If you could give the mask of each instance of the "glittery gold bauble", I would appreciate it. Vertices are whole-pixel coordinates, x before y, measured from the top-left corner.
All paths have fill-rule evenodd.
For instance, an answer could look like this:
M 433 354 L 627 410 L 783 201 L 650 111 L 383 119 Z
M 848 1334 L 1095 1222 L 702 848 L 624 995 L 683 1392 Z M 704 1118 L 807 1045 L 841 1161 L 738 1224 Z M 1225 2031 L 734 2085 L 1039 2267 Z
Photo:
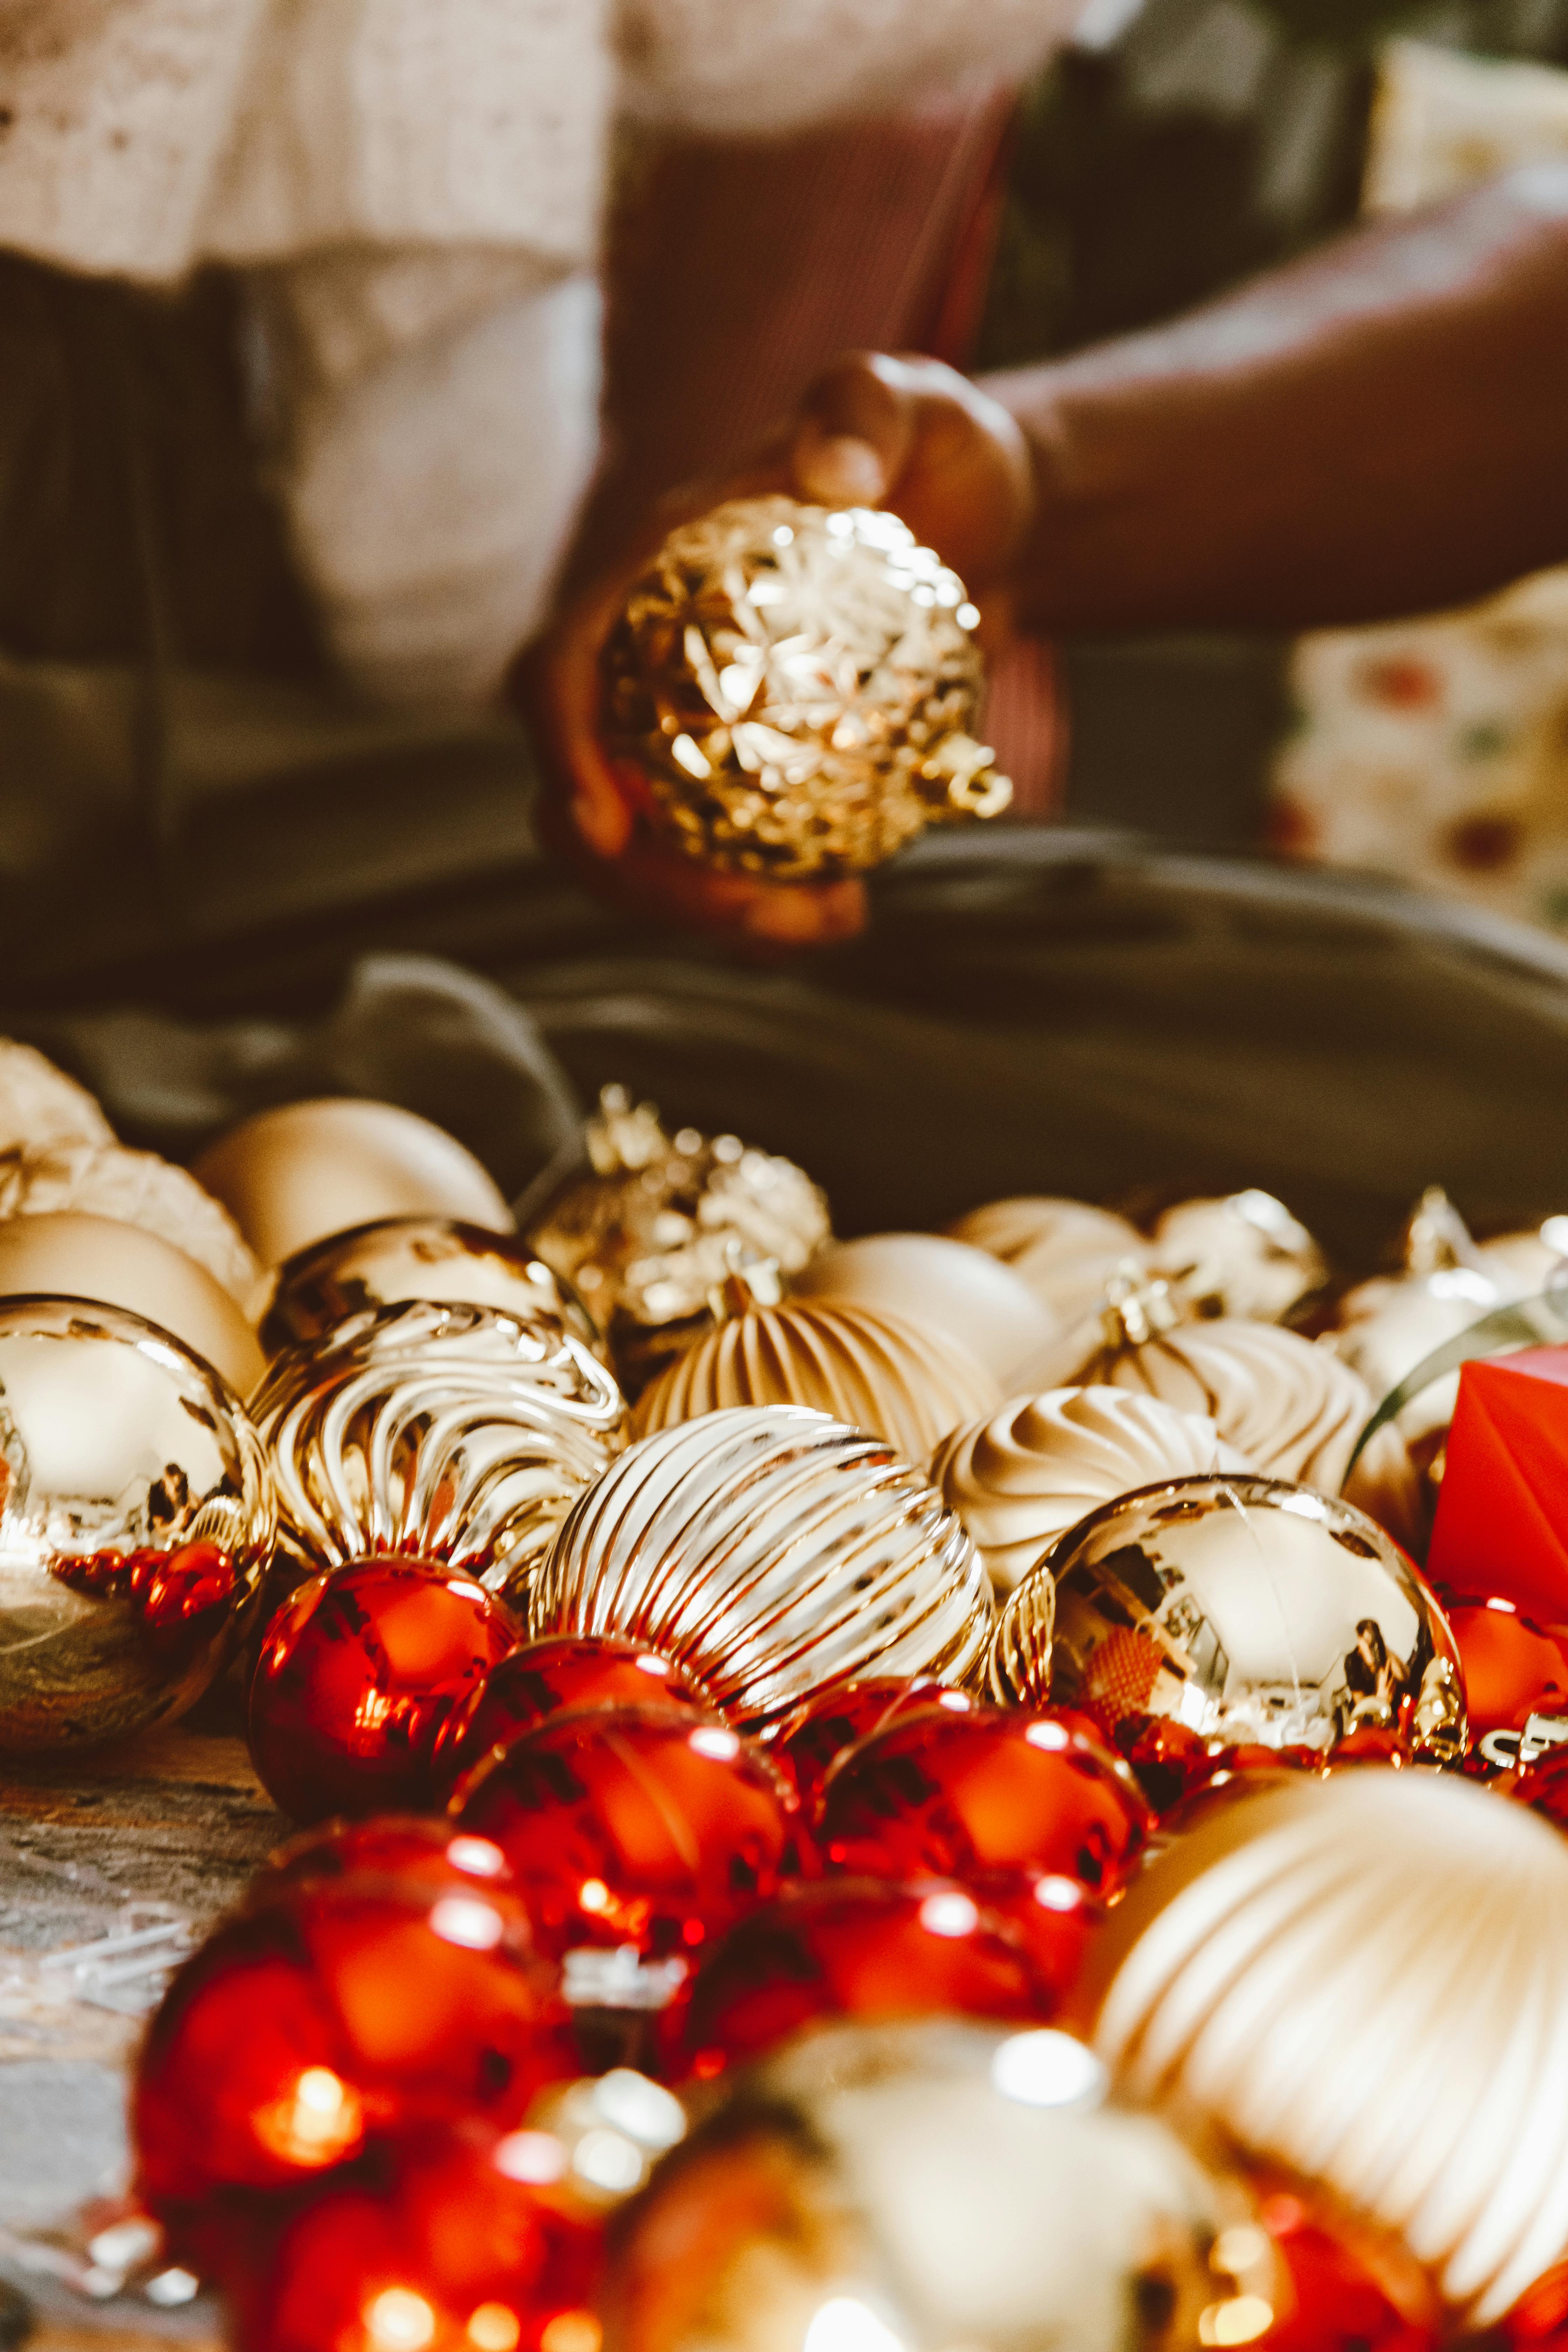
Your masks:
M 1326 1258 L 1311 1234 L 1274 1195 L 1252 1188 L 1223 1198 L 1190 1200 L 1166 1211 L 1155 1226 L 1149 1252 L 1153 1265 L 1198 1315 L 1280 1321 L 1327 1284 L 1330 1271 Z
M 879 1440 L 804 1408 L 776 1407 L 718 1412 L 641 1439 L 576 1504 L 535 1580 L 530 1602 L 532 1633 L 632 1637 L 686 1668 L 733 1719 L 765 1727 L 829 1684 L 865 1675 L 962 1681 L 980 1666 L 994 1620 L 988 1586 L 968 1535 L 921 1475 Z
M 1013 789 L 969 730 L 984 691 L 983 665 L 970 633 L 978 618 L 960 580 L 893 515 L 863 509 L 831 511 L 777 497 L 732 501 L 673 531 L 631 592 L 605 652 L 605 733 L 611 747 L 641 770 L 654 822 L 689 856 L 719 868 L 789 879 L 845 874 L 878 866 L 933 823 L 1000 814 Z
M 259 1443 L 244 1412 L 203 1360 L 135 1315 L 75 1299 L 0 1300 L 0 1750 L 46 1749 L 109 1740 L 176 1716 L 196 1700 L 230 1657 L 270 1556 L 274 1516 Z
M 509 1206 L 480 1162 L 443 1129 L 401 1108 L 375 1100 L 331 1098 L 300 1102 L 258 1114 L 219 1138 L 195 1163 L 195 1176 L 226 1208 L 259 1260 L 276 1265 L 319 1240 L 373 1221 L 405 1215 L 430 1214 L 467 1221 L 505 1233 L 514 1229 Z
M 342 1322 L 365 1310 L 417 1299 L 498 1307 L 526 1326 L 597 1346 L 597 1330 L 574 1297 L 528 1245 L 511 1235 L 433 1215 L 379 1221 L 329 1237 L 289 1259 L 278 1274 L 276 1292 L 262 1328 L 263 1342 L 271 1353 L 288 1346 L 321 1342 Z
M 624 1405 L 612 1376 L 578 1339 L 489 1307 L 413 1302 L 368 1312 L 340 1327 L 324 1347 L 289 1349 L 276 1360 L 253 1407 L 267 1446 L 278 1499 L 282 1543 L 303 1570 L 312 1574 L 371 1556 L 405 1553 L 464 1570 L 518 1598 L 574 1501 L 605 1469 L 624 1439 Z
M 159 1236 L 205 1268 L 247 1315 L 255 1315 L 262 1300 L 264 1279 L 261 1269 L 226 1211 L 186 1171 L 154 1155 L 121 1147 L 70 1143 L 0 1154 L 0 1220 L 24 1215 L 75 1213 L 126 1223 Z
M 1016 1276 L 985 1252 L 937 1234 L 889 1233 L 830 1244 L 818 1251 L 791 1286 L 798 1297 L 870 1307 L 908 1320 L 933 1338 L 948 1337 L 1001 1383 L 1005 1393 L 1015 1373 L 1055 1335 L 1056 1318 Z
M 941 1438 L 958 1423 L 994 1409 L 1002 1393 L 992 1375 L 952 1339 L 937 1339 L 903 1317 L 857 1306 L 804 1300 L 776 1307 L 748 1305 L 686 1350 L 645 1391 L 635 1414 L 638 1435 L 726 1408 L 794 1403 L 812 1408 L 882 1438 L 908 1461 L 922 1465 Z
M 1091 1950 L 1084 1998 L 1100 2051 L 1129 2095 L 1208 2118 L 1246 2150 L 1282 2161 L 1401 2235 L 1473 2326 L 1493 2324 L 1568 2248 L 1568 1846 L 1548 1824 L 1454 1775 L 1363 1770 L 1272 1788 L 1199 1822 L 1131 1889 Z
M 1102 1386 L 1065 1387 L 1011 1401 L 994 1415 L 957 1426 L 937 1450 L 930 1474 L 973 1535 L 995 1588 L 1009 1592 L 1060 1535 L 1092 1510 L 1135 1488 L 1219 1469 L 1240 1470 L 1251 1467 L 1220 1441 L 1215 1424 L 1205 1416 L 1181 1412 L 1153 1397 Z
M 116 1142 L 113 1131 L 94 1097 L 28 1045 L 0 1038 L 0 1150 L 41 1149 L 55 1145 L 79 1143 L 102 1148 Z
M 1048 1699 L 1094 1716 L 1113 1743 L 1131 1755 L 1149 1727 L 1166 1724 L 1212 1753 L 1231 1747 L 1263 1747 L 1326 1761 L 1352 1733 L 1381 1734 L 1390 1754 L 1452 1760 L 1465 1752 L 1464 1685 L 1452 1635 L 1436 1604 L 1384 1530 L 1342 1501 L 1284 1482 L 1239 1475 L 1189 1477 L 1130 1494 L 1097 1510 L 1062 1538 L 1010 1597 L 994 1647 L 991 1679 L 998 1695 L 1039 1706 Z
M 977 1208 L 947 1229 L 951 1236 L 981 1249 L 1009 1266 L 1067 1329 L 1097 1309 L 1118 1266 L 1148 1267 L 1148 1243 L 1134 1224 L 1114 1213 L 1072 1200 L 1047 1196 L 1014 1196 Z
M 797 1272 L 830 1234 L 826 1202 L 804 1172 L 789 1160 L 744 1145 L 734 1136 L 706 1137 L 690 1128 L 668 1136 L 651 1105 L 635 1106 L 624 1087 L 607 1087 L 584 1132 L 593 1171 L 569 1182 L 529 1234 L 530 1244 L 556 1273 L 573 1285 L 611 1343 L 624 1382 L 634 1393 L 660 1365 L 681 1350 L 710 1323 L 710 1297 L 733 1271 L 769 1262 L 785 1276 Z
M 970 2347 L 975 2352 L 1184 2352 L 1256 2340 L 1292 2302 L 1283 2263 L 1258 2218 L 1258 2199 L 1234 2172 L 1201 2158 L 1160 2120 L 1110 2104 L 1094 2054 L 1067 2033 L 1047 2028 L 1013 2032 L 945 2017 L 901 2024 L 838 2022 L 801 2037 L 694 2103 L 695 2128 L 655 2166 L 648 2187 L 615 2220 L 605 2306 L 607 2352 L 898 2352 L 898 2347 Z
M 247 1395 L 262 1374 L 265 1361 L 252 1328 L 226 1291 L 192 1257 L 149 1232 L 101 1217 L 79 1214 L 43 1214 L 16 1217 L 0 1225 L 0 1297 L 44 1295 L 89 1299 L 121 1307 L 164 1328 L 211 1363 L 239 1395 Z

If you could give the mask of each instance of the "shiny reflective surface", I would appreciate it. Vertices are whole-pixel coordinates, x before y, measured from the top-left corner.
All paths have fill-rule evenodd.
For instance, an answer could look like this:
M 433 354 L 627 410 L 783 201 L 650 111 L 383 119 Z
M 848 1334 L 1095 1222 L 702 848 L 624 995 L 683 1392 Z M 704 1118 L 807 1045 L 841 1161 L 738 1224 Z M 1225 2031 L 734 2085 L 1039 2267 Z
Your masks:
M 500 1846 L 526 1897 L 541 1947 L 560 1957 L 582 1947 L 634 1948 L 640 1958 L 689 1962 L 744 1909 L 771 1896 L 795 1859 L 797 1822 L 792 1791 L 761 1752 L 710 1715 L 666 1708 L 618 1708 L 564 1714 L 488 1757 L 456 1791 L 451 1812 L 461 1830 Z
M 911 1709 L 940 1706 L 963 1713 L 977 1704 L 972 1696 L 923 1675 L 906 1681 L 871 1676 L 834 1686 L 812 1698 L 771 1728 L 769 1752 L 790 1775 L 808 1808 L 814 1808 L 833 1767 L 844 1753 Z
M 1474 2326 L 1489 2325 L 1568 2248 L 1568 2045 L 1561 2023 L 1568 1996 L 1568 1845 L 1545 1824 L 1455 1775 L 1359 1769 L 1322 1781 L 1298 1780 L 1222 1810 L 1197 1825 L 1131 1889 L 1091 1952 L 1086 2000 L 1099 2050 L 1130 2095 L 1201 2113 L 1248 2149 L 1325 2183 L 1346 2205 L 1399 2233 Z
M 1001 1695 L 1080 1708 L 1134 1761 L 1142 1736 L 1164 1723 L 1214 1754 L 1253 1747 L 1321 1764 L 1358 1734 L 1392 1754 L 1452 1759 L 1464 1752 L 1464 1689 L 1451 1637 L 1436 1606 L 1383 1529 L 1342 1502 L 1283 1482 L 1240 1477 L 1184 1479 L 1131 1495 L 1100 1510 L 1064 1538 L 1009 1601 L 994 1651 L 992 1676 Z M 1054 1646 L 1041 1640 L 1039 1627 L 1055 1602 Z
M 576 1299 L 527 1244 L 503 1233 L 439 1216 L 413 1216 L 384 1220 L 333 1235 L 297 1254 L 279 1269 L 275 1295 L 261 1331 L 269 1353 L 300 1343 L 319 1343 L 351 1316 L 414 1299 L 500 1308 L 521 1326 L 558 1339 L 569 1336 L 592 1348 L 598 1342 L 595 1328 Z
M 1155 1270 L 1173 1284 L 1188 1306 L 1205 1318 L 1236 1317 L 1278 1323 L 1329 1281 L 1329 1264 L 1316 1240 L 1276 1197 L 1255 1187 L 1223 1198 L 1187 1201 L 1166 1212 L 1157 1223 L 1150 1247 Z
M 279 1496 L 282 1540 L 309 1571 L 374 1553 L 405 1551 L 469 1570 L 492 1583 L 524 1582 L 576 1496 L 604 1469 L 622 1438 L 624 1406 L 614 1380 L 582 1340 L 489 1307 L 415 1302 L 366 1314 L 343 1326 L 319 1353 L 300 1346 L 278 1358 L 255 1402 Z
M 0 1749 L 49 1748 L 107 1740 L 178 1715 L 200 1696 L 232 1654 L 270 1555 L 274 1516 L 260 1444 L 243 1412 L 201 1359 L 133 1315 L 70 1300 L 0 1301 Z
M 1200 2346 L 1257 2340 L 1288 2302 L 1287 2274 L 1242 2183 L 1205 2166 L 1159 2122 L 1104 2105 L 1080 2050 L 1064 2035 L 1013 2035 L 947 2019 L 904 2026 L 846 2025 L 799 2040 L 739 2080 L 661 2166 L 616 2235 L 608 2294 L 609 2345 L 624 2352 L 893 2352 L 893 2347 L 974 2347 L 977 2352 L 1196 2352 Z
M 516 1646 L 520 1628 L 505 1609 L 468 1577 L 408 1559 L 371 1559 L 308 1580 L 279 1608 L 268 1628 L 249 1688 L 248 1729 L 252 1758 L 266 1789 L 281 1809 L 301 1822 L 434 1803 L 433 1754 L 437 1737 L 457 1708 L 479 1689 L 488 1672 Z
M 709 1701 L 700 1685 L 670 1660 L 634 1642 L 606 1638 L 554 1637 L 524 1644 L 490 1669 L 479 1689 L 451 1715 L 437 1741 L 435 1760 L 442 1783 L 447 1786 L 495 1746 L 503 1745 L 558 1713 L 596 1706 L 708 1706 Z
M 641 1440 L 578 1502 L 534 1582 L 530 1609 L 534 1633 L 614 1634 L 638 1640 L 688 1668 L 735 1719 L 765 1726 L 826 1685 L 867 1673 L 963 1681 L 984 1659 L 994 1622 L 989 1589 L 969 1538 L 922 1476 L 876 1440 L 810 1411 L 776 1408 L 720 1412 Z

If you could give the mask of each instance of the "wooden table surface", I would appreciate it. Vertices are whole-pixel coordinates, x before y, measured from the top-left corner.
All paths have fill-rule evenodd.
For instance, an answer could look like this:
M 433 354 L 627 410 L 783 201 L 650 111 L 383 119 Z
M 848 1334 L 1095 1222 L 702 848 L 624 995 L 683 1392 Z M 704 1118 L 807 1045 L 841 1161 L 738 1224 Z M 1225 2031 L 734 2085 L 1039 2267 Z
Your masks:
M 212 2342 L 217 2316 L 205 2300 L 164 2313 L 131 2295 L 98 2303 L 39 2269 L 38 2245 L 69 2244 L 74 2217 L 84 2204 L 121 2191 L 129 2176 L 124 2089 L 147 2006 L 162 1981 L 156 1975 L 105 1983 L 100 1969 L 83 1981 L 79 1963 L 58 1956 L 138 1929 L 155 1939 L 132 1955 L 155 1963 L 184 1937 L 196 1940 L 288 1830 L 257 1781 L 239 1730 L 233 1685 L 223 1686 L 186 1723 L 65 1760 L 0 1759 L 0 2279 L 22 2290 L 33 2324 L 33 2352 L 94 2352 Z M 0 2352 L 26 2323 L 14 2304 L 0 2304 Z

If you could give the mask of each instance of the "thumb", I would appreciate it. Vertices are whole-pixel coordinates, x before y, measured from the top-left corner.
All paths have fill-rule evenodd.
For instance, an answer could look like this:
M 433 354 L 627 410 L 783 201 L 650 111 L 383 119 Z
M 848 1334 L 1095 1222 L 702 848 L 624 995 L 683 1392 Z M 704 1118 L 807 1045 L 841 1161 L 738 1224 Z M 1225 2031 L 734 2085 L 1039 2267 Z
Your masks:
M 906 467 L 913 446 L 917 418 L 913 390 L 900 380 L 907 373 L 898 362 L 878 354 L 859 353 L 847 355 L 818 377 L 805 395 L 792 443 L 791 464 L 797 494 L 812 503 L 876 505 L 883 501 Z

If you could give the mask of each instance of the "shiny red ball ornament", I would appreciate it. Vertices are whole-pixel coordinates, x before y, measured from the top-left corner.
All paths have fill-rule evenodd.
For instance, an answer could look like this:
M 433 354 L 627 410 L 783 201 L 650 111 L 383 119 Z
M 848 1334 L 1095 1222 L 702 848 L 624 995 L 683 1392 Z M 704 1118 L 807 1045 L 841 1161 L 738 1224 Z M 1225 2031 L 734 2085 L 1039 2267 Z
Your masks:
M 453 1815 L 464 1832 L 490 1840 L 504 1852 L 528 1904 L 540 1947 L 558 1956 L 584 1948 L 632 1948 L 641 1958 L 691 1960 L 747 1908 L 770 1897 L 798 1858 L 800 1817 L 793 1790 L 759 1748 L 709 1714 L 666 1707 L 594 1709 L 558 1716 L 479 1763 L 453 1796 Z
M 1255 2340 L 1260 2352 L 1434 2352 L 1443 2338 L 1442 2318 L 1431 2286 L 1409 2257 L 1393 2247 L 1364 2241 L 1352 2230 L 1335 2227 L 1328 2216 L 1313 2213 L 1294 2195 L 1274 2194 L 1264 2199 L 1258 2218 L 1280 2252 L 1292 2288 L 1293 2306 Z
M 248 1729 L 257 1773 L 281 1809 L 301 1822 L 434 1803 L 431 1765 L 434 1745 L 447 1718 L 521 1640 L 519 1629 L 504 1607 L 472 1580 L 433 1564 L 392 1558 L 365 1560 L 308 1580 L 280 1608 L 264 1640 L 251 1685 Z
M 230 2301 L 242 2352 L 591 2352 L 598 2335 L 591 2313 L 600 2269 L 601 2231 L 530 2180 L 532 2133 L 487 2143 L 470 2135 L 403 2153 L 371 2179 L 323 2189 L 279 2229 L 263 2263 L 231 2287 Z
M 1465 1679 L 1468 1727 L 1472 1746 L 1490 1731 L 1522 1727 L 1531 1715 L 1568 1715 L 1568 1628 L 1547 1626 L 1523 1614 L 1503 1598 L 1445 1599 L 1444 1609 L 1458 1646 Z
M 1151 1824 L 1150 1810 L 1129 1768 L 1088 1733 L 1041 1713 L 984 1706 L 962 1713 L 925 1707 L 897 1719 L 845 1758 L 826 1788 L 817 1829 L 818 1848 L 827 1867 L 863 1876 L 952 1878 L 990 1900 L 1026 1895 L 1045 1880 L 1067 1882 L 1058 1908 L 1072 1909 L 1065 1895 L 1073 1886 L 1104 1903 L 1118 1895 L 1144 1849 Z
M 1548 2270 L 1518 2302 L 1498 2327 L 1495 2340 L 1501 2352 L 1568 2352 L 1568 2262 Z
M 588 1707 L 611 1706 L 708 1707 L 706 1696 L 692 1677 L 668 1659 L 635 1642 L 609 1637 L 554 1636 L 518 1647 L 491 1670 L 480 1686 L 453 1712 L 438 1737 L 436 1750 L 436 1775 L 449 1786 L 492 1748 L 536 1727 L 552 1714 Z
M 299 1883 L 227 1920 L 178 1973 L 153 2022 L 139 2063 L 132 2106 L 140 2193 L 177 2238 L 184 2215 L 225 2191 L 289 2190 L 360 2157 L 379 2139 L 478 2119 L 509 2129 L 520 2123 L 539 2089 L 578 2072 L 575 2044 L 552 1969 L 531 1951 L 521 1905 L 477 1884 L 448 1886 L 353 1879 Z
M 298 1834 L 272 1854 L 248 1889 L 251 1902 L 269 1900 L 279 1890 L 313 1881 L 373 1880 L 449 1889 L 468 1886 L 516 1897 L 516 1882 L 504 1855 L 490 1841 L 465 1835 L 442 1816 L 388 1814 L 323 1823 Z
M 737 1927 L 698 1972 L 683 2013 L 669 2025 L 663 2054 L 668 2075 L 708 2079 L 826 2018 L 893 2019 L 942 2013 L 1037 2023 L 1056 2014 L 1061 1988 L 1047 1979 L 1032 1948 L 1014 1927 L 960 1886 L 931 1882 L 912 1887 L 845 1879 L 796 1886 Z
M 1501 1780 L 1491 1784 L 1503 1795 L 1530 1806 L 1568 1834 L 1568 1745 L 1551 1748 L 1531 1763 L 1519 1765 Z
M 966 1713 L 976 1704 L 967 1694 L 948 1688 L 928 1676 L 909 1681 L 871 1679 L 841 1684 L 816 1696 L 784 1721 L 769 1743 L 769 1753 L 791 1775 L 807 1808 L 815 1809 L 829 1773 L 849 1748 L 884 1728 L 899 1716 L 919 1707 L 939 1706 L 952 1712 Z

